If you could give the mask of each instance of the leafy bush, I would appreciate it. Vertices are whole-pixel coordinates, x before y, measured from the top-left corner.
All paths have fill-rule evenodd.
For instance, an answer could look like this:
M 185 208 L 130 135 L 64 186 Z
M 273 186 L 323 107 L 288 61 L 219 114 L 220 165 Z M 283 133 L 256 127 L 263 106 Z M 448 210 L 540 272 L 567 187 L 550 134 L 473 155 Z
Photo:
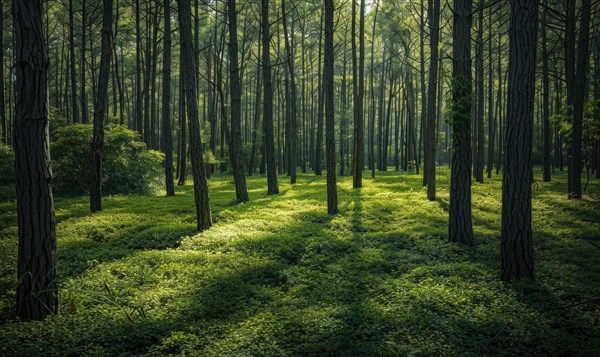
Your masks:
M 103 152 L 103 192 L 111 194 L 126 193 L 148 193 L 153 191 L 160 185 L 162 177 L 161 163 L 164 156 L 159 152 L 147 149 L 145 144 L 139 141 L 139 135 L 123 126 L 118 125 L 106 130 Z M 55 192 L 62 194 L 84 194 L 88 192 L 91 179 L 91 153 L 90 145 L 92 138 L 93 126 L 88 124 L 78 124 L 57 129 L 53 134 L 55 140 L 51 145 L 51 153 L 53 161 L 54 185 Z
M 9 185 L 15 183 L 16 175 L 14 165 L 14 153 L 11 147 L 6 145 L 0 144 L 0 185 Z

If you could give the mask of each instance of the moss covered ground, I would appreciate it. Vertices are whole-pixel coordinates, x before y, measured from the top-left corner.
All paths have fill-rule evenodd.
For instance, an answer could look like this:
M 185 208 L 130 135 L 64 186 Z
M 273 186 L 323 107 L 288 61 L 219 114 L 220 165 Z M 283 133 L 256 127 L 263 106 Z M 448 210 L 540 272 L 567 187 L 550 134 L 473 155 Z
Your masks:
M 353 190 L 350 177 L 338 178 L 340 214 L 332 216 L 326 214 L 325 178 L 304 174 L 293 187 L 280 177 L 281 194 L 267 197 L 265 177 L 249 177 L 250 203 L 236 205 L 231 176 L 215 176 L 209 181 L 215 226 L 206 232 L 196 233 L 192 185 L 177 187 L 176 196 L 113 196 L 104 198 L 104 211 L 90 215 L 87 197 L 57 197 L 56 205 L 61 313 L 42 322 L 20 322 L 13 319 L 16 276 L 17 231 L 14 198 L 0 201 L 0 355 L 95 355 L 312 356 L 495 355 L 600 355 L 600 203 L 588 195 L 581 201 L 566 200 L 566 175 L 557 173 L 552 183 L 534 183 L 533 217 L 536 283 L 518 282 L 508 285 L 499 282 L 499 243 L 501 200 L 501 179 L 497 177 L 473 186 L 473 211 L 476 246 L 472 248 L 447 243 L 448 169 L 439 168 L 439 200 L 429 203 L 419 175 L 391 172 L 365 179 L 363 189 Z M 592 181 L 586 190 L 600 197 L 600 181 Z M 0 194 L 10 196 L 10 189 L 3 188 Z

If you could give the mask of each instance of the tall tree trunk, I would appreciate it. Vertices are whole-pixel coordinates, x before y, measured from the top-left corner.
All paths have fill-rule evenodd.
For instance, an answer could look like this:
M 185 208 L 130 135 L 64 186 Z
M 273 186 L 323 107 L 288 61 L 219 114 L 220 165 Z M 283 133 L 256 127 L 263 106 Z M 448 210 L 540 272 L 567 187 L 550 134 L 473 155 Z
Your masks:
M 550 88 L 549 71 L 546 29 L 547 17 L 547 11 L 548 1 L 544 0 L 542 19 L 540 24 L 542 53 L 542 78 L 543 92 L 542 97 L 543 105 L 543 128 L 544 132 L 543 143 L 543 178 L 544 182 L 551 182 L 551 140 L 551 130 L 549 118 L 550 114 Z
M 237 21 L 237 17 L 235 0 L 228 0 L 227 7 L 229 31 L 229 60 L 230 74 L 229 81 L 231 93 L 231 128 L 229 144 L 230 154 L 236 192 L 236 197 L 239 202 L 247 202 L 249 199 L 246 183 L 241 136 L 241 90 L 238 65 Z
M 50 64 L 42 27 L 43 6 L 41 0 L 13 1 L 13 25 L 16 57 L 15 76 L 16 99 L 14 129 L 14 142 L 16 179 L 18 231 L 19 238 L 16 315 L 22 319 L 42 320 L 45 316 L 58 312 L 58 307 L 56 241 L 53 196 L 51 187 L 52 177 L 48 132 L 49 124 L 49 115 L 47 85 L 47 71 Z
M 363 110 L 364 86 L 364 29 L 365 21 L 364 17 L 365 7 L 365 0 L 360 0 L 359 40 L 359 47 L 360 57 L 357 61 L 357 51 L 355 31 L 356 7 L 355 0 L 353 0 L 352 11 L 352 40 L 353 70 L 354 126 L 353 165 L 353 188 L 362 188 L 362 173 L 364 166 Z
M 453 66 L 452 101 L 453 105 L 452 120 L 453 137 L 452 141 L 453 149 L 450 188 L 449 229 L 449 241 L 473 246 L 473 235 L 471 205 L 471 145 L 470 141 L 472 80 L 471 75 L 471 41 L 472 5 L 471 0 L 454 0 L 453 39 Z
M 164 0 L 163 4 L 164 18 L 164 35 L 163 70 L 162 121 L 162 149 L 165 154 L 165 174 L 166 192 L 167 196 L 175 196 L 174 188 L 173 167 L 173 153 L 171 119 L 170 115 L 171 83 L 171 23 L 170 6 L 171 0 Z
M 423 157 L 424 161 L 427 161 L 427 143 L 423 146 L 423 137 L 427 135 L 427 117 L 428 95 L 425 80 L 425 47 L 424 43 L 425 35 L 425 17 L 424 0 L 420 0 L 420 36 L 419 40 L 420 44 L 419 46 L 420 54 L 420 80 L 421 102 L 420 128 L 421 132 L 419 137 L 419 141 L 417 161 L 417 166 L 421 166 L 421 148 L 423 147 Z M 424 171 L 423 176 L 423 186 L 427 186 L 427 176 Z
M 104 120 L 107 114 L 108 102 L 108 82 L 110 77 L 110 73 L 112 42 L 112 0 L 103 0 L 103 12 L 100 71 L 96 99 L 94 106 L 93 127 L 94 127 L 91 145 L 92 155 L 92 168 L 90 196 L 90 211 L 94 212 L 102 210 L 101 193 L 103 172 L 102 171 L 102 161 L 104 138 Z
M 569 174 L 571 186 L 569 190 L 570 194 L 570 198 L 578 199 L 582 198 L 581 178 L 582 162 L 582 143 L 584 104 L 586 89 L 587 71 L 589 56 L 589 36 L 591 4 L 591 0 L 582 0 L 581 7 L 581 11 L 580 30 L 577 51 L 576 62 L 576 68 L 573 105 L 573 121 L 571 143 L 571 157 L 569 170 Z
M 290 126 L 291 131 L 289 137 L 290 141 L 289 143 L 288 172 L 290 177 L 290 181 L 292 184 L 296 183 L 297 173 L 296 175 L 298 142 L 297 121 L 297 108 L 296 87 L 294 63 L 295 58 L 293 56 L 287 29 L 287 25 L 285 4 L 285 0 L 282 0 L 281 4 L 282 8 L 282 14 L 283 30 L 285 41 L 285 48 L 286 52 L 288 69 L 290 80 L 290 88 L 289 101 L 288 105 L 290 114 L 289 119 L 291 121 Z
M 73 123 L 79 123 L 80 119 L 79 115 L 79 111 L 77 103 L 77 86 L 76 79 L 75 58 L 74 41 L 75 43 L 74 30 L 74 19 L 73 0 L 69 0 L 69 40 L 70 64 L 71 98 L 71 108 L 72 110 L 71 115 L 71 119 Z
M 475 149 L 475 163 L 474 167 L 475 171 L 474 176 L 477 182 L 483 183 L 484 161 L 484 74 L 483 41 L 483 30 L 484 0 L 479 0 L 478 11 L 478 26 L 476 46 L 476 83 L 477 87 L 476 116 L 476 130 L 474 143 Z
M 317 128 L 315 152 L 314 167 L 313 167 L 315 175 L 320 176 L 322 175 L 322 147 L 323 139 L 324 93 L 324 87 L 325 85 L 323 77 L 321 75 L 322 64 L 321 60 L 323 51 L 323 15 L 321 18 L 321 25 L 319 37 L 318 57 L 317 64 L 317 79 L 318 87 Z
M 501 263 L 501 277 L 504 282 L 516 279 L 534 279 L 531 215 L 532 152 L 536 57 L 537 15 L 537 2 L 528 0 L 511 0 L 511 11 L 509 37 L 508 105 L 506 130 L 502 202 Z
M 185 87 L 184 70 L 180 65 L 179 94 L 179 125 L 178 148 L 178 164 L 177 168 L 178 172 L 178 186 L 184 186 L 187 178 L 187 134 L 186 111 L 186 102 Z M 180 63 L 183 63 L 183 54 L 180 50 Z
M 338 213 L 336 177 L 335 133 L 334 122 L 334 88 L 333 84 L 334 80 L 334 46 L 333 42 L 334 28 L 334 22 L 333 17 L 334 9 L 333 0 L 325 0 L 325 11 L 324 15 L 325 31 L 325 49 L 324 58 L 323 81 L 325 92 L 326 121 L 327 179 L 327 198 L 328 214 L 334 214 Z
M 0 40 L 1 44 L 0 49 L 0 114 L 1 132 L 0 141 L 7 146 L 8 142 L 7 122 L 5 104 L 5 76 L 4 71 L 5 67 L 4 60 L 4 47 L 3 43 L 4 33 L 4 11 L 3 4 L 0 3 Z M 60 94 L 57 90 L 57 98 L 60 98 Z M 63 50 L 64 48 L 64 40 L 63 42 Z M 60 105 L 56 106 L 60 108 Z
M 494 88 L 493 65 L 493 59 L 492 40 L 493 38 L 491 30 L 488 37 L 488 146 L 487 169 L 487 178 L 492 178 L 493 165 L 494 161 L 494 153 L 496 129 L 496 120 L 494 114 L 493 89 Z M 492 22 L 492 10 L 488 9 L 488 20 L 491 25 Z
M 430 27 L 430 55 L 428 99 L 426 133 L 427 137 L 425 141 L 426 145 L 425 165 L 424 172 L 427 185 L 427 198 L 431 201 L 435 201 L 436 197 L 436 148 L 437 138 L 436 132 L 437 126 L 436 109 L 434 103 L 436 103 L 436 95 L 438 75 L 438 62 L 439 30 L 440 0 L 429 0 L 429 11 L 428 15 Z
M 86 85 L 86 41 L 87 19 L 87 9 L 86 0 L 82 0 L 82 23 L 81 46 L 80 51 L 81 61 L 80 65 L 81 75 L 81 109 L 82 111 L 81 116 L 81 120 L 83 124 L 88 123 L 88 103 Z M 73 74 L 74 72 L 73 65 L 72 65 Z
M 270 49 L 269 10 L 269 0 L 261 0 L 261 17 L 262 39 L 262 63 L 263 67 L 264 107 L 263 128 L 264 134 L 264 148 L 268 185 L 268 195 L 279 194 L 275 160 L 275 151 L 273 131 L 273 94 L 271 78 Z
M 179 19 L 180 29 L 180 43 L 182 54 L 183 79 L 185 80 L 185 87 L 186 105 L 189 124 L 190 152 L 194 182 L 194 192 L 196 211 L 197 230 L 201 231 L 210 228 L 211 224 L 211 217 L 208 186 L 205 170 L 205 166 L 198 117 L 196 78 L 196 73 L 192 37 L 190 0 L 178 0 Z
M 134 113 L 135 121 L 134 129 L 138 131 L 141 135 L 143 132 L 142 103 L 142 85 L 141 72 L 142 60 L 141 56 L 142 46 L 141 41 L 142 39 L 140 27 L 140 0 L 135 0 L 135 26 L 136 48 L 136 79 L 135 86 L 136 90 L 135 101 L 135 109 Z

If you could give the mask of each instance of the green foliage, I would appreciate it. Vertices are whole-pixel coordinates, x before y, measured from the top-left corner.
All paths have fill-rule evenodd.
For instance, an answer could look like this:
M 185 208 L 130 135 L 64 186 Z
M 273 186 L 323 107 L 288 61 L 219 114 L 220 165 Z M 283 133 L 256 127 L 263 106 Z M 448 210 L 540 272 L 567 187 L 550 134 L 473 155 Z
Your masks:
M 215 175 L 210 179 L 211 201 L 216 222 L 210 230 L 196 233 L 192 185 L 178 187 L 175 197 L 139 196 L 107 196 L 104 211 L 89 215 L 85 197 L 59 197 L 56 202 L 61 314 L 39 322 L 12 321 L 16 267 L 16 216 L 14 202 L 0 202 L 0 287 L 0 355 L 100 355 L 307 356 L 362 355 L 369 356 L 598 355 L 600 351 L 600 306 L 597 299 L 600 258 L 592 244 L 597 244 L 599 227 L 579 219 L 596 216 L 597 202 L 567 200 L 564 194 L 565 174 L 557 173 L 551 183 L 538 182 L 533 193 L 533 221 L 537 282 L 505 285 L 498 278 L 501 176 L 473 186 L 473 214 L 477 246 L 469 248 L 447 242 L 448 175 L 438 172 L 439 201 L 427 202 L 420 175 L 389 173 L 366 179 L 362 190 L 352 189 L 351 177 L 339 178 L 340 214 L 333 216 L 326 214 L 325 178 L 299 174 L 296 186 L 281 182 L 281 195 L 267 197 L 264 177 L 248 178 L 251 202 L 237 205 L 231 177 Z M 591 182 L 590 192 L 600 193 L 600 182 Z
M 125 193 L 149 193 L 155 191 L 160 185 L 162 178 L 161 163 L 164 157 L 161 153 L 147 149 L 144 143 L 140 142 L 138 134 L 122 126 L 109 127 L 105 134 L 105 140 L 103 154 L 103 192 L 108 194 Z M 51 153 L 53 161 L 54 185 L 55 193 L 77 195 L 88 193 L 91 173 L 91 157 L 90 148 L 92 136 L 92 125 L 79 124 L 59 128 L 54 133 L 54 141 L 51 145 Z
M 16 181 L 16 176 L 14 162 L 14 153 L 11 147 L 0 143 L 0 185 L 14 185 Z

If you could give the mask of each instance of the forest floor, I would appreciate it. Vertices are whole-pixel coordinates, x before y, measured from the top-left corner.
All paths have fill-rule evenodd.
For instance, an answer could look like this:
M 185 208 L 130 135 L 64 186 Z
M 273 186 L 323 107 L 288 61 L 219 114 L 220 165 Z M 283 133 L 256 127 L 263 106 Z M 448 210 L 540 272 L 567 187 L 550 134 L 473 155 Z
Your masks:
M 279 177 L 281 194 L 267 197 L 265 177 L 249 177 L 250 203 L 235 204 L 232 177 L 215 176 L 209 181 L 215 226 L 202 233 L 196 233 L 192 184 L 177 188 L 176 196 L 106 196 L 102 213 L 89 214 L 87 197 L 56 198 L 61 314 L 39 322 L 16 322 L 13 317 L 17 246 L 16 206 L 13 199 L 0 200 L 0 355 L 88 355 L 173 354 L 219 356 L 240 355 L 383 355 L 600 355 L 600 203 L 587 195 L 580 201 L 566 200 L 566 173 L 556 173 L 553 183 L 541 183 L 538 168 L 533 189 L 533 221 L 536 282 L 505 284 L 499 281 L 499 242 L 501 211 L 501 180 L 498 176 L 473 186 L 473 213 L 476 247 L 470 248 L 447 242 L 448 200 L 448 170 L 439 167 L 439 200 L 429 203 L 419 175 L 391 172 L 364 179 L 364 189 L 352 190 L 350 177 L 338 178 L 340 214 L 333 216 L 326 214 L 325 177 L 300 174 L 297 185 L 289 185 L 287 177 Z M 600 197 L 600 181 L 593 180 L 587 190 Z

